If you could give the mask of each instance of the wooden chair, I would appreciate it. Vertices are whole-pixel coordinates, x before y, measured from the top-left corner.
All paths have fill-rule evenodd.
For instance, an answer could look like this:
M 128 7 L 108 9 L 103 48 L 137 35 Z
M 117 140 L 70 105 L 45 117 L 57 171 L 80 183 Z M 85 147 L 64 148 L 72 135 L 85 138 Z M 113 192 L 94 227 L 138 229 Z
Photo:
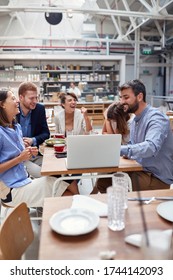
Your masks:
M 0 202 L 0 220 L 3 221 L 6 217 L 14 208 L 13 206 L 8 206 L 10 205 L 3 203 L 1 200 Z M 42 215 L 40 215 L 41 211 L 40 213 L 40 207 L 31 207 L 33 208 L 28 208 L 28 211 L 29 213 L 33 211 L 30 210 L 33 209 L 35 214 L 35 216 L 32 215 L 32 212 L 30 216 L 31 221 L 38 221 L 38 224 L 40 224 L 42 220 Z
M 22 256 L 28 247 L 32 242 L 34 238 L 34 235 L 32 227 L 28 210 L 26 203 L 21 203 L 12 210 L 5 219 L 1 225 L 0 232 L 0 259 L 7 260 L 17 260 L 21 259 Z

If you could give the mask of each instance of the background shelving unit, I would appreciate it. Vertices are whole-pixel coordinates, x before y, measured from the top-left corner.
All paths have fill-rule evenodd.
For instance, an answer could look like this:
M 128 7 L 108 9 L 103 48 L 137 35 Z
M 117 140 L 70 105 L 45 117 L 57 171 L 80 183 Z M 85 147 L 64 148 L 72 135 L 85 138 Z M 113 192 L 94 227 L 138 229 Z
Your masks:
M 117 95 L 117 86 L 125 81 L 125 56 L 123 55 L 108 56 L 104 55 L 97 55 L 93 57 L 92 55 L 77 55 L 73 57 L 66 55 L 56 56 L 58 55 L 37 55 L 33 56 L 27 55 L 24 56 L 19 54 L 11 55 L 5 55 L 1 56 L 0 54 L 0 87 L 11 87 L 16 95 L 20 83 L 24 81 L 32 81 L 38 86 L 40 93 L 40 102 L 55 101 L 59 100 L 51 100 L 52 93 L 56 94 L 60 91 L 66 91 L 72 81 L 76 82 L 79 86 L 82 92 L 82 97 L 78 105 L 79 107 L 83 106 L 87 107 L 90 116 L 93 120 L 93 122 L 98 124 L 103 122 L 103 114 L 105 107 L 113 101 L 112 96 Z M 86 102 L 87 95 L 93 95 L 93 102 L 90 103 Z
M 21 83 L 25 81 L 30 81 L 34 82 L 40 89 L 40 71 L 38 66 L 35 62 L 31 63 L 30 61 L 18 62 L 14 60 L 9 60 L 11 61 L 5 60 L 5 61 L 0 60 L 0 86 L 4 88 L 12 88 L 17 95 L 17 91 L 20 84 Z
M 76 82 L 79 86 L 82 92 L 82 97 L 84 97 L 88 94 L 92 94 L 94 95 L 99 92 L 100 97 L 111 95 L 116 95 L 117 91 L 117 87 L 120 81 L 120 74 L 119 70 L 114 70 L 115 64 L 110 65 L 105 68 L 103 64 L 101 67 L 107 69 L 93 69 L 93 66 L 88 66 L 86 70 L 72 70 L 68 69 L 64 70 L 61 69 L 57 70 L 48 69 L 40 71 L 41 75 L 41 80 L 43 84 L 43 88 L 44 94 L 48 95 L 54 91 L 59 91 L 61 87 L 63 92 L 69 88 L 70 82 Z M 80 68 L 83 68 L 81 61 L 81 65 Z M 119 65 L 116 65 L 118 69 Z

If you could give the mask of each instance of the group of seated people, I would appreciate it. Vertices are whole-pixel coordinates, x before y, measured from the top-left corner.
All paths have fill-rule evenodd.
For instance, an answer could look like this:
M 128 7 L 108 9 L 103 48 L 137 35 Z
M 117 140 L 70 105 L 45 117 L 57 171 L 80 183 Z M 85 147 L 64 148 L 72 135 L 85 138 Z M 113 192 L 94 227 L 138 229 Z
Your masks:
M 21 202 L 25 202 L 30 207 L 43 207 L 44 197 L 52 197 L 52 187 L 58 177 L 54 176 L 41 176 L 42 155 L 39 152 L 39 145 L 51 136 L 48 128 L 44 106 L 38 103 L 38 91 L 36 86 L 30 82 L 24 82 L 19 87 L 17 99 L 11 90 L 0 90 L 0 180 L 8 187 L 8 192 L 7 197 L 2 201 L 10 206 L 14 206 Z M 117 103 L 112 103 L 104 113 L 105 118 L 102 131 L 103 134 L 122 133 L 121 156 L 131 159 L 134 159 L 142 165 L 144 171 L 132 172 L 128 172 L 132 182 L 133 190 L 167 189 L 173 182 L 173 135 L 168 117 L 157 109 L 152 107 L 146 103 L 146 90 L 144 84 L 139 80 L 133 80 L 123 84 L 119 88 L 120 101 Z M 60 95 L 60 100 L 62 108 L 55 116 L 56 132 L 66 135 L 67 131 L 73 131 L 74 134 L 87 134 L 93 129 L 86 108 L 76 109 L 78 98 L 73 92 Z M 55 196 L 70 195 L 79 194 L 78 183 L 76 180 L 71 181 L 67 179 L 66 181 L 62 181 L 56 186 Z M 95 188 L 102 193 L 107 191 L 106 189 L 111 183 L 109 178 L 102 179 L 97 180 Z

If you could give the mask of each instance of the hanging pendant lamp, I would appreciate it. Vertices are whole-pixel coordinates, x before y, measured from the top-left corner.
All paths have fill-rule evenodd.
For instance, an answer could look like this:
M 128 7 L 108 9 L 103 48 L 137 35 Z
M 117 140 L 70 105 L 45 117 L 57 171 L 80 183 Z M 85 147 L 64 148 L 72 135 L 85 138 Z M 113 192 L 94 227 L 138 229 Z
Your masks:
M 63 15 L 62 13 L 52 13 L 46 12 L 45 14 L 45 18 L 48 23 L 52 25 L 56 25 L 60 23 L 62 21 Z

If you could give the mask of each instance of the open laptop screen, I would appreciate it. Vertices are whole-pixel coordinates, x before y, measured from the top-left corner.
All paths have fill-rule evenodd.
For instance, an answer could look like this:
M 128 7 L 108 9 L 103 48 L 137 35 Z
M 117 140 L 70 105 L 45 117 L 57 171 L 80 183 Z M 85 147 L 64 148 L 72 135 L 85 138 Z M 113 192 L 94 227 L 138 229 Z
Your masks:
M 120 155 L 121 139 L 122 138 L 121 134 L 100 134 L 96 135 L 77 135 L 71 136 L 71 135 L 67 137 L 67 169 L 83 168 L 106 167 L 112 167 L 119 166 Z

